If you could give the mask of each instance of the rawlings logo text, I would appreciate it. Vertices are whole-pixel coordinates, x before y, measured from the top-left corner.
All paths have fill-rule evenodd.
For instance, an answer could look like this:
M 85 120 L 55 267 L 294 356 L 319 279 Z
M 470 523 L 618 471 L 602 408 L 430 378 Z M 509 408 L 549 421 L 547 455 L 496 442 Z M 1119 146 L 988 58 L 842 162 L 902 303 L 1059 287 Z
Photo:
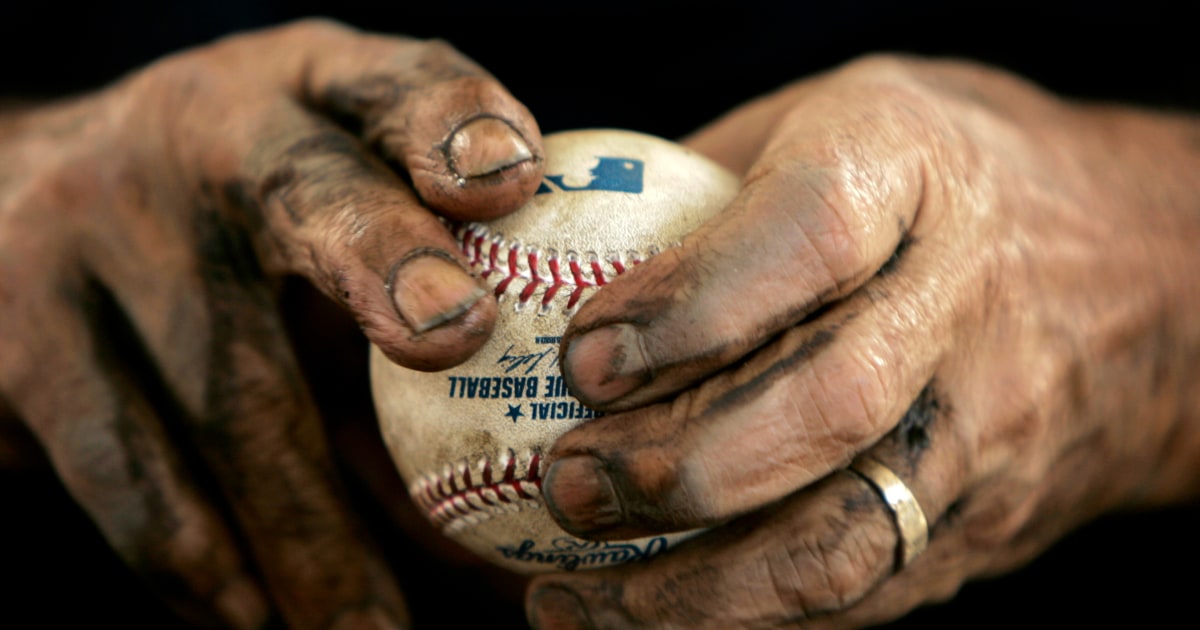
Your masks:
M 633 542 L 617 542 L 585 541 L 568 538 L 556 538 L 549 549 L 535 549 L 535 541 L 527 539 L 516 547 L 502 546 L 496 549 L 507 559 L 546 565 L 554 565 L 557 570 L 573 571 L 581 567 L 603 566 L 647 559 L 665 550 L 668 545 L 667 538 L 659 536 L 651 538 L 642 546 Z

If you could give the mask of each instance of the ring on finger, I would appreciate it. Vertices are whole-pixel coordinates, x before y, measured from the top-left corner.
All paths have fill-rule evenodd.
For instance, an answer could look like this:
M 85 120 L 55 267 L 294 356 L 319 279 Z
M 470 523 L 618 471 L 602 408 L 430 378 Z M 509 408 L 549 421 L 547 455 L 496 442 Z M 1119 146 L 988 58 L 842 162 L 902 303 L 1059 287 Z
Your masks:
M 850 469 L 866 480 L 881 496 L 891 512 L 899 535 L 895 569 L 899 571 L 927 548 L 929 531 L 927 519 L 919 503 L 909 488 L 895 472 L 871 456 L 862 456 L 850 465 Z

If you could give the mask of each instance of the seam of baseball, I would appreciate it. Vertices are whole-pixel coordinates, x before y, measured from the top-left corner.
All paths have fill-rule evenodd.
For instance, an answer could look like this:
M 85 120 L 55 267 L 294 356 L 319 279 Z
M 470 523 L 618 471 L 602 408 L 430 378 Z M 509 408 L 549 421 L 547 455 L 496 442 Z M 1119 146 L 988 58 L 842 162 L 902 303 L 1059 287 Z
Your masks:
M 654 247 L 645 252 L 630 250 L 623 254 L 611 253 L 602 256 L 593 251 L 579 252 L 569 250 L 563 254 L 554 249 L 541 249 L 533 245 L 524 245 L 516 239 L 507 240 L 502 233 L 492 231 L 486 226 L 476 222 L 458 224 L 454 233 L 461 249 L 473 268 L 481 268 L 480 275 L 485 279 L 496 282 L 494 292 L 497 297 L 515 294 L 518 309 L 534 300 L 540 288 L 539 313 L 548 312 L 555 299 L 563 295 L 567 296 L 566 310 L 571 311 L 582 303 L 584 291 L 601 287 L 633 266 L 658 253 L 658 249 Z M 519 281 L 525 281 L 518 292 L 514 285 Z
M 449 534 L 477 524 L 497 515 L 541 506 L 542 486 L 541 455 L 537 451 L 519 455 L 510 449 L 498 458 L 483 457 L 473 468 L 465 460 L 454 466 L 446 465 L 441 472 L 422 475 L 410 486 L 410 493 L 432 523 Z

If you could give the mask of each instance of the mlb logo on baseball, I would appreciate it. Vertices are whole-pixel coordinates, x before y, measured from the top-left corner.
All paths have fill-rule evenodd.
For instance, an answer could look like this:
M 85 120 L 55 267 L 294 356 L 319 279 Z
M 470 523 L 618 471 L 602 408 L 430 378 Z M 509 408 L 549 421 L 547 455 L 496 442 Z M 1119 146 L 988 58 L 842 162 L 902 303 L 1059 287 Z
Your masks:
M 643 188 L 643 180 L 644 164 L 641 160 L 611 157 L 597 156 L 598 163 L 590 172 L 590 179 L 583 186 L 573 186 L 564 181 L 568 176 L 561 174 L 547 174 L 544 181 L 535 194 L 545 194 L 554 192 L 554 187 L 561 191 L 602 190 L 616 192 L 641 193 Z

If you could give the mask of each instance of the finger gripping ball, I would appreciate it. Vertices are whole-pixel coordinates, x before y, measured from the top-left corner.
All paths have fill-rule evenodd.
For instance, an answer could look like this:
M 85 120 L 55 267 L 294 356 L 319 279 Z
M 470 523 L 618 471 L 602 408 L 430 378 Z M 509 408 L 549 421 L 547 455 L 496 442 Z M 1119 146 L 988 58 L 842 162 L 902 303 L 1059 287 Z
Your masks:
M 484 223 L 450 224 L 463 252 L 498 297 L 500 308 L 494 336 L 468 361 L 447 371 L 423 372 L 396 366 L 376 348 L 371 348 L 371 385 L 381 431 L 389 451 L 417 506 L 447 535 L 495 564 L 526 574 L 600 567 L 652 557 L 691 534 L 685 533 L 623 541 L 594 542 L 571 537 L 556 524 L 544 508 L 541 489 L 545 453 L 560 435 L 597 415 L 567 393 L 558 365 L 559 343 L 571 315 L 601 287 L 679 240 L 725 207 L 738 190 L 738 178 L 716 163 L 678 144 L 657 137 L 621 130 L 578 130 L 545 137 L 546 175 L 531 202 L 511 215 Z

